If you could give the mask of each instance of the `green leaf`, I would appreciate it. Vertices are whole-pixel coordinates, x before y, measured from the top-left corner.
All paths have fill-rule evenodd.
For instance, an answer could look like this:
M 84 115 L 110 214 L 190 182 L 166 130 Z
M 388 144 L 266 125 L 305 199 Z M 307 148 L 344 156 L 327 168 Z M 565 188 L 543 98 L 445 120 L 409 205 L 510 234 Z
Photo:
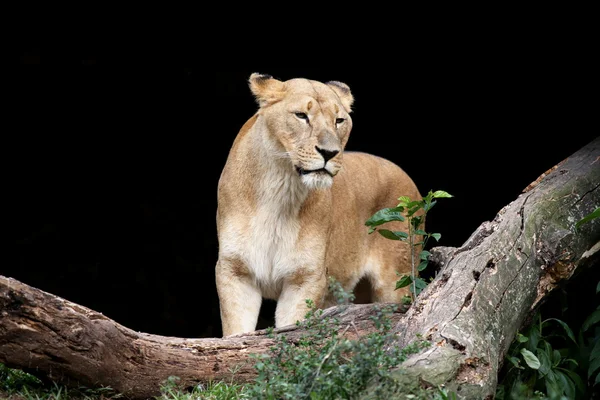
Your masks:
M 592 314 L 587 317 L 584 322 L 582 326 L 582 331 L 586 331 L 591 327 L 596 324 L 600 321 L 600 309 L 597 309 L 592 312 Z
M 426 213 L 430 211 L 436 203 L 436 201 L 426 201 L 424 205 L 423 204 L 423 209 L 425 212 Z
M 556 376 L 553 371 L 549 371 L 544 380 L 548 397 L 552 399 L 558 398 L 562 393 L 561 386 Z
M 555 367 L 559 365 L 561 363 L 562 357 L 559 351 L 557 350 L 553 350 L 552 355 L 552 361 L 553 367 Z
M 407 216 L 411 217 L 422 208 L 421 202 L 417 201 L 413 201 L 407 204 L 408 211 L 407 209 Z
M 392 231 L 385 229 L 379 229 L 378 231 L 380 234 L 388 239 L 395 240 L 405 240 L 408 236 L 408 234 L 404 232 L 400 231 Z
M 521 334 L 522 333 L 517 333 L 517 337 L 516 338 L 519 343 L 523 343 L 528 341 L 528 337 Z
M 558 371 L 554 371 L 557 378 L 557 382 L 559 382 L 562 389 L 562 393 L 569 399 L 575 399 L 575 392 L 576 390 L 574 382 L 565 374 L 561 371 L 557 370 Z
M 600 207 L 597 207 L 594 211 L 584 217 L 576 223 L 575 227 L 578 228 L 583 224 L 588 222 L 596 218 L 600 217 Z
M 600 374 L 597 374 L 596 377 L 594 384 L 594 386 L 600 383 Z
M 538 358 L 530 351 L 526 349 L 521 349 L 521 353 L 525 361 L 529 367 L 536 370 L 540 368 L 540 362 Z
M 385 208 L 378 211 L 370 218 L 365 222 L 365 225 L 373 227 L 378 226 L 387 222 L 394 221 L 401 221 L 401 222 L 405 220 L 404 216 L 402 216 L 400 211 L 397 206 L 393 208 Z
M 418 229 L 414 231 L 414 234 L 417 235 L 428 235 L 426 234 L 428 233 L 423 230 Z
M 569 376 L 570 378 L 575 384 L 577 388 L 581 393 L 585 393 L 586 391 L 586 385 L 583 381 L 579 375 L 572 371 L 565 369 L 559 369 L 565 374 Z
M 415 201 L 410 201 L 407 205 L 407 207 L 414 211 L 416 211 L 422 208 L 423 203 L 422 200 L 413 200 Z
M 416 277 L 414 281 L 416 287 L 416 291 L 415 295 L 419 295 L 422 290 L 427 286 L 427 282 L 421 278 L 420 277 Z M 414 289 L 412 285 L 410 286 L 410 290 L 412 293 Z
M 422 216 L 413 216 L 411 220 L 411 225 L 412 225 L 414 229 L 418 229 L 421 225 L 423 220 Z
M 441 234 L 439 233 L 433 233 L 429 235 L 434 238 L 437 241 L 439 241 L 441 237 Z
M 542 325 L 544 326 L 547 323 L 545 322 L 554 321 L 560 324 L 563 328 L 567 334 L 570 339 L 576 344 L 577 344 L 577 342 L 573 333 L 569 326 L 564 322 L 556 318 L 549 318 L 544 321 Z
M 595 344 L 590 353 L 589 358 L 590 364 L 595 361 L 600 359 L 600 340 L 596 340 Z M 590 371 L 589 375 L 591 376 L 591 374 L 595 371 Z
M 428 259 L 431 254 L 429 251 L 424 250 L 419 253 L 419 258 L 422 260 L 428 260 Z
M 570 363 L 577 367 L 579 365 L 576 360 L 569 358 L 563 358 L 561 362 L 563 364 Z
M 405 287 L 411 284 L 412 283 L 412 279 L 410 275 L 403 275 L 396 283 L 396 288 L 394 289 L 397 289 Z
M 551 359 L 551 350 L 550 353 L 548 351 L 541 348 L 538 348 L 536 351 L 537 358 L 540 364 L 538 369 L 542 376 L 546 375 L 550 372 L 552 368 Z
M 447 192 L 441 190 L 437 190 L 439 191 L 436 191 L 432 194 L 433 198 L 452 198 L 453 196 Z
M 425 270 L 428 265 L 429 260 L 423 260 L 418 266 L 417 268 L 419 272 Z
M 588 378 L 592 377 L 594 373 L 599 372 L 600 372 L 600 371 L 596 371 L 600 368 L 600 358 L 597 353 L 598 351 L 597 346 L 598 348 L 598 343 L 600 343 L 600 341 L 597 341 L 592 352 L 590 355 L 588 370 Z M 595 357 L 591 356 L 595 355 Z
M 399 201 L 399 205 L 403 206 L 403 207 L 407 205 L 411 200 L 408 196 L 400 196 L 397 200 Z
M 511 356 L 507 356 L 507 358 L 513 365 L 514 366 L 520 369 L 523 369 L 520 364 L 520 360 L 516 357 Z
M 538 343 L 540 339 L 541 333 L 540 335 L 539 325 L 536 323 L 532 323 L 529 329 L 528 330 L 528 334 L 529 340 L 527 344 L 527 348 L 531 350 L 533 350 L 538 347 Z

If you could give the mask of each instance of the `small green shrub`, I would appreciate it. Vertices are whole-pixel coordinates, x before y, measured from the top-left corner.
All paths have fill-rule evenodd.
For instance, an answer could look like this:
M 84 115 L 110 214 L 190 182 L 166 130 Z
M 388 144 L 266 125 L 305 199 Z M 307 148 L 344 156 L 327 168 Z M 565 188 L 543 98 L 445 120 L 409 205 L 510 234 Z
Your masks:
M 566 323 L 556 318 L 547 318 L 542 321 L 541 311 L 536 314 L 535 322 L 522 332 L 518 332 L 506 356 L 506 363 L 501 374 L 502 378 L 498 387 L 496 399 L 500 400 L 507 399 L 527 399 L 531 398 L 580 400 L 589 399 L 598 390 L 600 378 L 600 303 L 598 296 L 600 292 L 600 281 L 596 287 L 596 308 L 582 323 L 576 336 Z
M 584 320 L 578 336 L 578 341 L 579 347 L 582 352 L 584 361 L 582 362 L 584 369 L 587 374 L 588 387 L 592 390 L 600 390 L 600 301 L 597 296 L 600 296 L 600 280 L 596 287 L 597 308 Z
M 380 209 L 364 224 L 369 227 L 369 233 L 377 232 L 388 239 L 407 242 L 411 251 L 411 275 L 401 276 L 396 285 L 396 289 L 411 285 L 410 289 L 413 301 L 427 285 L 426 281 L 418 276 L 417 272 L 423 272 L 428 266 L 430 253 L 425 250 L 429 237 L 439 241 L 441 237 L 441 233 L 429 233 L 422 229 L 427 214 L 436 203 L 436 199 L 454 197 L 445 191 L 439 190 L 435 192 L 431 191 L 420 200 L 412 200 L 405 195 L 398 198 L 399 202 L 396 207 Z M 408 219 L 409 232 L 393 231 L 376 227 L 388 222 L 397 221 L 404 221 Z M 418 254 L 416 249 L 422 249 Z M 417 265 L 417 258 L 420 263 Z M 421 236 L 422 240 L 417 239 Z
M 518 332 L 506 356 L 506 362 L 501 372 L 496 398 L 500 400 L 509 399 L 513 400 L 528 399 L 554 399 L 581 400 L 593 398 L 593 393 L 597 393 L 600 386 L 600 281 L 595 288 L 596 295 L 594 303 L 584 305 L 596 308 L 583 320 L 576 317 L 571 320 L 572 326 L 578 328 L 575 336 L 573 330 L 566 322 L 557 318 L 547 318 L 542 322 L 542 314 L 546 312 L 548 307 L 553 308 L 552 303 L 548 306 L 542 306 L 535 317 L 535 322 L 525 329 L 522 333 Z M 573 296 L 569 295 L 575 291 L 557 292 L 553 297 L 559 296 L 561 307 L 555 307 L 550 311 L 558 316 L 569 317 L 567 303 Z M 575 225 L 576 230 L 600 216 L 600 208 L 596 209 L 578 221 Z M 576 303 L 576 309 L 581 307 L 581 301 Z M 557 312 L 557 308 L 563 309 Z
M 38 378 L 21 370 L 9 368 L 2 364 L 0 364 L 0 390 L 9 393 L 17 393 L 25 388 L 28 389 L 35 389 L 40 388 L 44 385 Z
M 346 332 L 356 329 L 351 323 L 344 327 L 336 317 L 323 317 L 323 310 L 317 309 L 311 301 L 306 301 L 309 309 L 304 320 L 297 323 L 307 332 L 298 340 L 292 343 L 285 335 L 276 336 L 271 328 L 269 336 L 277 341 L 267 354 L 255 356 L 258 375 L 254 383 L 245 387 L 244 398 L 263 400 L 298 399 L 322 400 L 337 399 L 352 399 L 372 384 L 376 383 L 375 395 L 382 398 L 394 388 L 395 383 L 390 373 L 390 369 L 406 359 L 408 355 L 417 352 L 430 344 L 424 341 L 418 341 L 412 346 L 401 349 L 394 346 L 389 315 L 394 311 L 395 306 L 381 306 L 372 318 L 377 331 L 351 339 L 344 336 Z M 330 290 L 337 295 L 338 302 L 345 304 L 351 298 L 335 280 L 329 279 Z
M 536 316 L 536 322 L 531 324 L 523 333 L 518 332 L 506 356 L 509 367 L 502 384 L 498 386 L 497 399 L 513 399 L 542 398 L 559 399 L 564 396 L 568 399 L 573 399 L 585 392 L 585 385 L 574 369 L 578 364 L 574 359 L 567 356 L 568 352 L 554 348 L 553 343 L 558 342 L 557 338 L 576 344 L 576 339 L 568 325 L 561 320 L 554 318 L 549 318 L 543 321 L 539 312 Z
M 8 398 L 22 400 L 91 400 L 96 399 L 107 400 L 124 398 L 121 394 L 116 393 L 113 389 L 107 387 L 93 388 L 87 388 L 83 387 L 75 388 L 71 388 L 55 383 L 48 385 L 43 382 L 35 376 L 21 370 L 9 368 L 0 363 L 0 399 Z

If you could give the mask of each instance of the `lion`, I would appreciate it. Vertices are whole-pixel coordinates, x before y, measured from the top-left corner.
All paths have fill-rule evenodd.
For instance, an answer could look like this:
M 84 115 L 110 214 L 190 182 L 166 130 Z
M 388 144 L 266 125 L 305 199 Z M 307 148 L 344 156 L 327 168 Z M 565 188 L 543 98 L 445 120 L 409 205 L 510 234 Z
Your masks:
M 365 222 L 380 209 L 397 205 L 398 196 L 407 196 L 416 201 L 422 198 L 413 180 L 397 165 L 381 157 L 362 152 L 344 151 L 352 128 L 351 109 L 354 99 L 349 86 L 339 81 L 322 82 L 301 78 L 282 81 L 265 74 L 252 73 L 249 78 L 249 87 L 258 104 L 258 111 L 242 126 L 233 143 L 218 182 L 217 209 L 218 258 L 215 269 L 223 336 L 255 331 L 263 299 L 276 299 L 275 328 L 291 325 L 304 318 L 308 310 L 307 299 L 312 300 L 317 309 L 333 305 L 327 289 L 328 276 L 335 278 L 346 292 L 352 292 L 360 281 L 369 281 L 371 297 L 368 302 L 399 302 L 408 292 L 406 288 L 395 290 L 398 274 L 409 274 L 411 270 L 410 251 L 408 244 L 390 240 L 378 234 L 369 234 Z M 408 232 L 406 222 L 387 223 L 386 229 Z

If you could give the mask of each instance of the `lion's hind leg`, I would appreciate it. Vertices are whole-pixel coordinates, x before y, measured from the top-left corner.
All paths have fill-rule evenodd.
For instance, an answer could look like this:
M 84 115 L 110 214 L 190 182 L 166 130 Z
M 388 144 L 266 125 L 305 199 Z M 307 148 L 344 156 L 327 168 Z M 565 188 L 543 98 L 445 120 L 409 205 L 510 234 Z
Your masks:
M 371 286 L 372 302 L 377 303 L 398 303 L 402 302 L 402 297 L 411 295 L 408 287 L 396 289 L 396 284 L 402 275 L 410 275 L 410 269 L 409 261 L 404 257 L 396 257 L 385 259 L 371 259 L 368 275 L 368 279 Z M 399 272 L 398 266 L 403 264 L 405 267 L 399 269 L 406 272 Z

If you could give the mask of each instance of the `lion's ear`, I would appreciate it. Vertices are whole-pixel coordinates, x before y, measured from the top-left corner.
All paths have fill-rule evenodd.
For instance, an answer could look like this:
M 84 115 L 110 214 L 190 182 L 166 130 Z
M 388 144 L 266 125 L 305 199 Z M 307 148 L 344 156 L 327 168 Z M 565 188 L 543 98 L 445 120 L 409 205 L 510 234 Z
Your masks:
M 325 83 L 330 87 L 337 93 L 340 98 L 343 105 L 348 113 L 352 111 L 351 109 L 354 99 L 349 87 L 349 86 L 342 82 L 336 81 L 330 81 Z
M 270 75 L 256 73 L 252 73 L 249 79 L 249 84 L 251 91 L 254 95 L 258 103 L 261 107 L 270 104 L 279 100 L 285 95 L 285 83 L 274 78 Z

